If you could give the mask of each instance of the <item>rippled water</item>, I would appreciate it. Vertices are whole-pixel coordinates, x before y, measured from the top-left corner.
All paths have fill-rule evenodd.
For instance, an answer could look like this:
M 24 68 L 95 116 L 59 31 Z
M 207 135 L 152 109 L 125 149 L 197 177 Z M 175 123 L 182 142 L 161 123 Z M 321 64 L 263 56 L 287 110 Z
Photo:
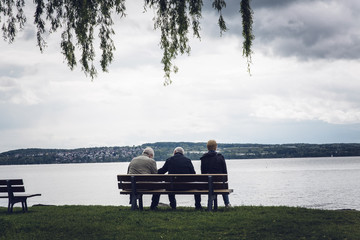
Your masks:
M 277 159 L 231 160 L 226 160 L 229 174 L 229 186 L 235 190 L 230 196 L 231 205 L 298 206 L 310 208 L 333 209 L 355 209 L 360 210 L 360 157 L 340 157 L 336 158 L 311 158 Z M 128 196 L 120 196 L 117 186 L 116 175 L 126 173 L 128 163 L 93 163 L 91 164 L 28 165 L 0 166 L 0 178 L 24 178 L 27 193 L 42 193 L 41 197 L 29 198 L 29 205 L 38 204 L 65 205 L 128 205 Z M 192 196 L 177 196 L 178 206 L 192 206 L 194 201 Z M 193 161 L 196 171 L 200 173 L 200 161 Z M 150 196 L 145 196 L 144 203 L 146 207 L 150 204 Z M 7 206 L 7 199 L 0 199 L 0 206 Z M 168 203 L 167 196 L 162 196 L 160 202 Z M 160 169 L 164 162 L 156 162 Z M 205 207 L 207 198 L 203 196 L 203 204 Z M 221 197 L 218 204 L 223 205 Z

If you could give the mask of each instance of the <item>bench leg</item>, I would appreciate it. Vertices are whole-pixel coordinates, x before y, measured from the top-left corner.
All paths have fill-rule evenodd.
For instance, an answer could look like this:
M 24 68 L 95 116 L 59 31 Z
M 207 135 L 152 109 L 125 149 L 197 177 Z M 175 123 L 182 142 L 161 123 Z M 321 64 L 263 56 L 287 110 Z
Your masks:
M 141 193 L 139 196 L 139 209 L 142 210 L 143 210 L 143 196 Z
M 23 214 L 24 213 L 28 211 L 27 204 L 27 199 L 25 199 L 21 201 L 22 207 Z
M 208 211 L 212 211 L 214 208 L 215 212 L 218 208 L 217 194 L 213 195 L 209 195 L 208 198 Z
M 131 208 L 132 210 L 136 210 L 136 208 L 137 196 L 134 194 L 132 194 L 131 197 Z
M 13 210 L 14 204 L 19 203 L 21 203 L 22 208 L 22 212 L 24 213 L 28 211 L 27 202 L 27 197 L 18 197 L 18 198 L 9 200 L 8 207 L 8 213 L 13 213 Z
M 13 213 L 13 207 L 15 203 L 14 202 L 10 202 L 12 203 L 9 203 L 8 213 Z
M 23 201 L 21 202 L 22 208 L 22 212 L 25 213 L 25 202 Z
M 209 195 L 208 198 L 208 211 L 212 211 L 213 201 L 213 195 Z
M 217 194 L 216 196 L 215 194 L 214 199 L 214 209 L 215 211 L 219 208 L 218 207 Z
M 143 210 L 143 201 L 142 194 L 133 194 L 135 195 L 130 195 L 132 196 L 131 199 L 131 208 L 132 210 L 136 210 L 138 208 L 141 210 Z M 137 202 L 139 202 L 139 205 L 137 205 Z

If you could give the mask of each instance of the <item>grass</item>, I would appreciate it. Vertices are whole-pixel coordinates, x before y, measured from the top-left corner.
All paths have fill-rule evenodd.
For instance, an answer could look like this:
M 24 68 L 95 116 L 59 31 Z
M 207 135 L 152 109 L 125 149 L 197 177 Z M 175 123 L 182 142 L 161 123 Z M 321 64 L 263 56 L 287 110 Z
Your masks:
M 23 215 L 20 208 L 15 208 L 13 214 L 8 214 L 6 208 L 0 208 L 0 240 L 6 240 L 14 239 L 18 240 L 25 239 L 116 239 L 262 239 L 282 239 L 286 240 L 297 239 L 352 239 L 356 240 L 360 239 L 360 211 L 336 211 L 286 207 L 252 207 L 242 206 L 229 209 L 221 208 L 216 212 L 196 211 L 192 208 L 180 207 L 175 211 L 164 208 L 154 212 L 147 208 L 143 211 L 131 211 L 129 207 L 99 206 L 34 206 L 29 208 L 29 212 Z

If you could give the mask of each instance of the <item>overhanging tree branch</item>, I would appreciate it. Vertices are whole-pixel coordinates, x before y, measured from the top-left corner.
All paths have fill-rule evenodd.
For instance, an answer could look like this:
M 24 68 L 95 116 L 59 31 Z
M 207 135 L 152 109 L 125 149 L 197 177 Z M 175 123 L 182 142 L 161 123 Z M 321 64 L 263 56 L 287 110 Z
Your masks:
M 247 61 L 247 66 L 249 74 L 250 72 L 250 65 L 252 62 L 251 56 L 253 52 L 252 51 L 251 46 L 252 48 L 252 43 L 255 37 L 254 36 L 252 32 L 253 18 L 253 12 L 250 6 L 250 0 L 242 0 L 240 5 L 240 11 L 242 16 L 242 20 L 243 30 L 242 34 L 244 38 L 243 45 L 243 56 L 246 57 Z
M 102 71 L 108 71 L 108 67 L 113 60 L 115 47 L 112 37 L 114 35 L 112 15 L 114 11 L 120 18 L 126 16 L 125 0 L 34 0 L 35 7 L 34 22 L 37 28 L 37 45 L 42 53 L 47 45 L 43 37 L 44 33 L 52 33 L 62 28 L 60 47 L 68 66 L 72 71 L 79 62 L 83 72 L 93 78 L 98 74 L 94 64 L 95 59 L 94 36 L 95 28 L 99 31 L 97 36 L 100 40 L 101 57 L 100 64 Z M 151 8 L 155 10 L 154 29 L 159 29 L 161 33 L 160 42 L 160 47 L 163 51 L 162 61 L 166 86 L 171 83 L 171 73 L 179 70 L 173 62 L 179 54 L 190 54 L 191 48 L 189 44 L 189 28 L 191 27 L 193 35 L 200 40 L 200 22 L 203 4 L 203 0 L 144 0 L 144 9 Z M 14 42 L 17 32 L 23 29 L 27 19 L 24 13 L 25 0 L 0 0 L 0 22 L 4 40 L 10 43 Z M 240 10 L 242 18 L 243 32 L 243 55 L 247 60 L 247 68 L 250 73 L 251 56 L 252 52 L 251 48 L 254 37 L 252 30 L 253 21 L 252 17 L 253 13 L 250 6 L 250 0 L 240 0 Z M 213 0 L 212 6 L 219 14 L 218 23 L 221 35 L 228 30 L 221 10 L 226 7 L 226 0 Z M 76 59 L 76 48 L 81 53 L 80 59 Z M 47 31 L 46 24 L 50 25 Z

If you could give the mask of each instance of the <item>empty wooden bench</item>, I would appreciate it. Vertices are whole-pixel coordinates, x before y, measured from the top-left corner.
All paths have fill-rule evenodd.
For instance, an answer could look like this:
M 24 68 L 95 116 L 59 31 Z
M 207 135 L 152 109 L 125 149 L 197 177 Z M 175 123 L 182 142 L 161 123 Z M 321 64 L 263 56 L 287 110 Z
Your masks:
M 228 188 L 228 178 L 227 174 L 153 174 L 126 174 L 117 176 L 118 182 L 118 187 L 121 191 L 120 194 L 132 195 L 131 209 L 135 210 L 137 206 L 137 200 L 139 203 L 139 209 L 143 210 L 143 201 L 142 196 L 145 194 L 172 194 L 193 195 L 195 194 L 208 195 L 208 209 L 210 212 L 213 208 L 215 211 L 218 207 L 217 200 L 217 194 L 229 194 L 233 192 L 233 190 Z
M 13 193 L 25 192 L 25 188 L 23 183 L 23 179 L 11 179 L 1 180 L 0 178 L 0 193 L 7 193 L 7 195 L 0 195 L 0 198 L 8 198 L 8 212 L 11 213 L 13 212 L 13 207 L 15 203 L 21 203 L 22 205 L 22 211 L 25 212 L 28 210 L 27 205 L 27 198 L 33 197 L 36 196 L 41 196 L 41 194 L 24 195 L 23 193 L 22 195 L 16 194 L 16 195 Z

